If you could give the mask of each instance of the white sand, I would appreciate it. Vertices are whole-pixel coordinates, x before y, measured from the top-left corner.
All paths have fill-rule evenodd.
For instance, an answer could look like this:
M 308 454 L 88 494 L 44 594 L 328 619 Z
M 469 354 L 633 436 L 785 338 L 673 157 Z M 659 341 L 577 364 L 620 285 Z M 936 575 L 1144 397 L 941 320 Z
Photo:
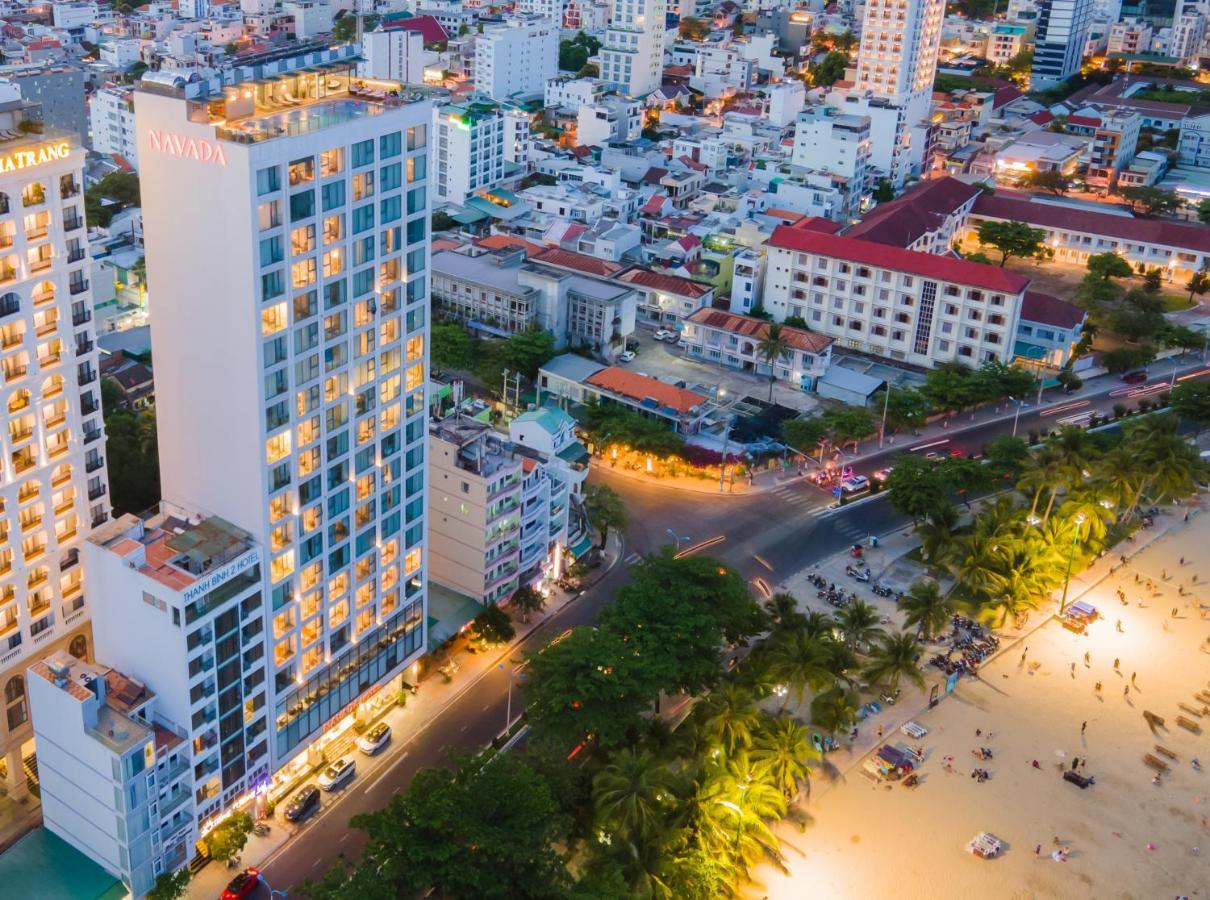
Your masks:
M 1191 597 L 1177 598 L 1176 586 L 1198 572 L 1202 580 L 1195 593 L 1210 603 L 1210 515 L 1202 515 L 1140 554 L 1128 570 L 1104 580 L 1086 596 L 1105 616 L 1081 637 L 1051 622 L 984 668 L 981 680 L 963 679 L 953 696 L 915 718 L 931 731 L 922 742 L 927 754 L 919 788 L 875 786 L 855 768 L 807 807 L 812 820 L 803 834 L 790 827 L 781 829 L 792 871 L 787 878 L 765 867 L 749 896 L 773 899 L 878 897 L 898 898 L 1103 897 L 1170 898 L 1180 895 L 1210 897 L 1210 716 L 1198 720 L 1206 732 L 1197 737 L 1175 724 L 1179 701 L 1201 707 L 1192 695 L 1210 685 L 1210 656 L 1198 649 L 1210 632 Z M 1141 757 L 1159 743 L 1177 753 L 1171 774 L 1157 787 Z M 1005 853 L 987 862 L 964 851 L 968 840 L 985 829 L 1005 841 Z M 1076 756 L 1087 757 L 1086 771 L 1097 783 L 1085 791 L 1061 780 L 1060 771 Z M 1153 575 L 1163 595 L 1149 599 L 1147 608 L 1137 608 L 1133 572 Z M 1167 725 L 1153 736 L 1142 716 L 1144 708 L 1164 717 Z M 879 717 L 888 730 L 906 716 L 903 703 Z M 1064 864 L 1049 859 L 1055 835 L 1071 853 Z M 996 758 L 981 763 L 970 754 L 978 746 L 990 746 Z M 993 777 L 981 785 L 968 776 L 976 765 L 987 769 Z M 1029 645 L 1028 660 L 1042 663 L 1034 672 L 1019 662 L 1023 645 Z M 1130 607 L 1122 608 L 1113 592 L 1120 583 L 1128 593 Z M 944 755 L 953 755 L 958 775 L 942 771 Z M 1189 759 L 1199 755 L 1207 771 L 1193 771 Z M 1135 671 L 1139 689 L 1122 696 Z M 1174 578 L 1161 588 L 1158 582 L 1163 568 Z M 1121 658 L 1121 675 L 1113 670 L 1114 657 Z M 1100 698 L 1093 691 L 1097 680 L 1104 684 Z M 1181 568 L 1176 561 L 1181 555 L 1192 561 Z M 843 750 L 836 763 L 851 762 Z M 1125 633 L 1114 630 L 1120 616 Z

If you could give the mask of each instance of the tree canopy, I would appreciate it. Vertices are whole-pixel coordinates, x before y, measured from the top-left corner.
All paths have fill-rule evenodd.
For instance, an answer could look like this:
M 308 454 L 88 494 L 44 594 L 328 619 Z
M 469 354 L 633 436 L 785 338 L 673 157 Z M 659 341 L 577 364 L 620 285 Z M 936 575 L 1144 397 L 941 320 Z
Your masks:
M 1044 253 L 1045 232 L 1021 222 L 1009 221 L 1004 222 L 985 220 L 978 225 L 977 237 L 981 245 L 993 247 L 1002 254 L 999 264 L 1002 268 L 1010 258 L 1031 258 L 1038 257 Z

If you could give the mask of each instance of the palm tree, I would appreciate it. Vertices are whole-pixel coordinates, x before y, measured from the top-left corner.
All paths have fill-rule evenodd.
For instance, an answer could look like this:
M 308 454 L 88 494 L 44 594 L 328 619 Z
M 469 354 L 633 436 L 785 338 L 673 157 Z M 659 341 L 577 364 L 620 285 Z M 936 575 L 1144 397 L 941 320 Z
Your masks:
M 1119 446 L 1104 456 L 1097 467 L 1097 484 L 1104 489 L 1107 498 L 1111 500 L 1118 512 L 1126 510 L 1139 487 L 1144 477 L 1130 449 L 1124 446 Z
M 784 868 L 778 840 L 767 823 L 784 817 L 786 810 L 786 799 L 779 788 L 763 779 L 744 753 L 739 753 L 708 772 L 699 790 L 695 805 L 696 820 L 695 825 L 696 839 L 705 851 L 730 858 L 745 871 L 765 859 L 771 861 L 780 868 Z
M 855 652 L 859 647 L 883 635 L 883 630 L 878 626 L 879 614 L 875 607 L 858 599 L 840 610 L 835 617 L 838 626 L 843 632 L 846 645 Z
M 955 606 L 950 596 L 942 593 L 937 582 L 930 580 L 920 580 L 913 584 L 900 602 L 900 609 L 905 613 L 905 626 L 917 628 L 917 633 L 927 639 L 944 630 L 949 623 L 955 610 Z
M 783 630 L 790 630 L 802 627 L 805 616 L 799 611 L 797 599 L 789 592 L 779 592 L 772 595 L 764 604 L 766 611 L 769 615 L 776 629 Z
M 900 677 L 906 677 L 918 686 L 923 687 L 926 678 L 916 664 L 916 660 L 919 655 L 919 644 L 916 636 L 906 630 L 883 637 L 871 650 L 870 661 L 863 672 L 872 684 L 884 684 L 893 692 L 898 688 Z
M 1034 518 L 1043 493 L 1048 493 L 1052 504 L 1061 485 L 1070 482 L 1072 471 L 1067 463 L 1056 449 L 1047 445 L 1026 462 L 1016 487 L 1024 493 L 1032 493 L 1032 498 L 1029 517 Z
M 720 747 L 729 755 L 751 747 L 754 735 L 759 726 L 760 716 L 751 693 L 729 684 L 721 690 L 711 693 L 702 704 L 702 719 L 700 727 L 714 745 Z
M 1195 449 L 1179 435 L 1179 417 L 1168 412 L 1128 424 L 1124 446 L 1134 459 L 1136 467 L 1145 473 L 1123 518 L 1130 518 L 1144 496 L 1160 502 L 1191 493 L 1198 478 L 1204 471 Z
M 954 580 L 953 590 L 962 589 L 970 601 L 977 601 L 985 595 L 998 570 L 999 561 L 997 555 L 1002 544 L 1009 540 L 1008 536 L 992 537 L 977 529 L 957 539 L 950 559 L 950 573 Z
M 780 788 L 788 799 L 797 793 L 799 784 L 809 781 L 810 770 L 805 760 L 818 758 L 818 754 L 810 744 L 806 729 L 793 719 L 786 717 L 777 717 L 767 724 L 756 737 L 750 757 L 755 769 L 776 786 Z
M 1083 517 L 1084 526 L 1081 535 L 1084 543 L 1103 541 L 1116 519 L 1116 510 L 1112 501 L 1108 496 L 1108 491 L 1102 484 L 1094 482 L 1084 485 L 1069 492 L 1058 509 L 1057 518 L 1068 524 L 1078 517 Z
M 1050 438 L 1047 443 L 1055 452 L 1058 459 L 1069 471 L 1068 487 L 1076 487 L 1102 454 L 1094 444 L 1087 430 L 1081 427 L 1071 426 L 1061 426 L 1057 435 Z
M 803 615 L 802 630 L 808 637 L 819 639 L 831 636 L 835 624 L 831 616 L 824 612 L 816 610 L 809 610 Z
M 599 825 L 637 844 L 649 842 L 664 828 L 674 803 L 671 774 L 667 768 L 659 763 L 651 752 L 624 748 L 611 754 L 609 761 L 592 780 L 592 798 Z
M 810 709 L 811 722 L 830 734 L 848 730 L 856 720 L 859 701 L 858 692 L 851 688 L 837 686 L 819 694 L 812 700 Z
M 775 680 L 786 684 L 794 691 L 797 703 L 802 704 L 804 691 L 807 687 L 818 688 L 830 683 L 833 679 L 827 651 L 821 641 L 799 631 L 779 634 L 774 638 L 768 656 L 769 675 Z
M 766 327 L 764 336 L 760 340 L 757 347 L 757 354 L 770 366 L 770 378 L 769 401 L 772 402 L 773 389 L 776 378 L 776 363 L 782 359 L 790 349 L 790 345 L 783 332 L 783 326 L 774 322 Z
M 935 568 L 944 566 L 954 542 L 953 532 L 959 521 L 959 514 L 956 508 L 948 503 L 929 514 L 926 518 L 914 531 L 921 542 L 921 554 L 924 561 Z
M 985 604 L 989 609 L 1001 609 L 1001 624 L 1011 615 L 1018 618 L 1027 610 L 1036 608 L 1043 596 L 1061 580 L 1065 558 L 1051 537 L 1049 528 L 1045 535 L 1029 536 L 1007 543 L 1002 549 L 999 566 L 989 581 Z

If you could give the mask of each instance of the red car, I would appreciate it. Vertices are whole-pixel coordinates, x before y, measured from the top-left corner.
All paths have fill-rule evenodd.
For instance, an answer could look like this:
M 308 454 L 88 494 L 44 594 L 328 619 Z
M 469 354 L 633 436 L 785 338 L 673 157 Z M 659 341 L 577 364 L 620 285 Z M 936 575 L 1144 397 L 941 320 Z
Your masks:
M 1148 377 L 1148 372 L 1140 370 L 1124 374 L 1122 377 L 1123 382 L 1130 384 L 1138 384 L 1147 381 Z
M 957 448 L 952 448 L 949 452 L 950 457 L 956 459 L 961 459 L 966 458 L 967 454 L 964 450 Z
M 254 868 L 249 868 L 235 877 L 224 890 L 221 896 L 221 900 L 244 900 L 253 894 L 260 882 L 260 871 Z

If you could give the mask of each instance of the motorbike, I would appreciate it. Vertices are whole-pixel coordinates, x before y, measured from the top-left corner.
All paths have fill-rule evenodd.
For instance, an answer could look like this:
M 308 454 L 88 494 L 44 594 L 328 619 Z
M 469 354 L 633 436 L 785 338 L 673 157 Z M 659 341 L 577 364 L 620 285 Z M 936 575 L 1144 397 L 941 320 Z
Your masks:
M 263 823 L 257 823 L 253 828 L 253 832 L 258 836 L 264 837 L 270 834 L 271 830 L 270 825 Z

